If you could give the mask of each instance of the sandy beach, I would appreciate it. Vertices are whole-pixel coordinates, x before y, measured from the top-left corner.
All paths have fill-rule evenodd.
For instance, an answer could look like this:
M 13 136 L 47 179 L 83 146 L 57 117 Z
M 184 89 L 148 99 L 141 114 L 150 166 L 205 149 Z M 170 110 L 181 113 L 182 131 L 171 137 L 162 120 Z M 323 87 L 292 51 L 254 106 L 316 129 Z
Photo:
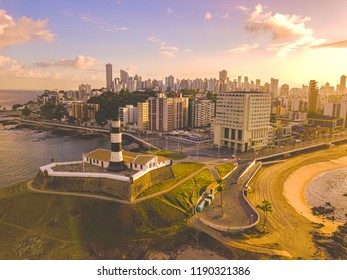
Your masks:
M 297 212 L 313 222 L 318 223 L 324 224 L 322 231 L 326 233 L 332 233 L 342 223 L 335 222 L 313 215 L 311 210 L 311 206 L 307 202 L 305 195 L 306 190 L 308 183 L 321 173 L 335 170 L 347 167 L 347 156 L 338 159 L 322 162 L 316 163 L 301 167 L 292 173 L 284 183 L 283 192 L 284 195 L 288 201 L 294 208 Z
M 277 249 L 283 250 L 289 253 L 293 259 L 329 259 L 325 252 L 314 244 L 312 237 L 312 231 L 329 234 L 336 230 L 340 223 L 336 222 L 326 221 L 321 218 L 312 215 L 310 208 L 305 198 L 305 191 L 308 183 L 316 176 L 320 173 L 342 168 L 347 166 L 347 145 L 337 147 L 306 154 L 302 154 L 288 159 L 284 162 L 267 167 L 263 167 L 250 183 L 254 191 L 247 196 L 253 206 L 259 205 L 265 199 L 271 202 L 272 206 L 273 212 L 269 213 L 266 225 L 268 233 L 260 238 L 252 238 L 246 241 L 246 243 L 269 247 L 273 246 Z M 261 216 L 260 225 L 264 220 L 264 216 L 261 212 Z M 325 224 L 321 228 L 316 224 Z

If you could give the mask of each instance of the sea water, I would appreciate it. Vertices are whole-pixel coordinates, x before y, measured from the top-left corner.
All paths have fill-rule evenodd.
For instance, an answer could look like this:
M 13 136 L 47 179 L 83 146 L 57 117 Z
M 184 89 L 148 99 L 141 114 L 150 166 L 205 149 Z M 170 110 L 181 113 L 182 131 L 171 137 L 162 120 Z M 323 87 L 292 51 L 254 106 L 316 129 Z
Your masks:
M 347 167 L 340 169 L 336 170 L 322 173 L 315 177 L 308 185 L 306 192 L 306 197 L 308 204 L 315 207 L 322 206 L 327 207 L 327 203 L 332 205 L 335 209 L 334 213 L 328 216 L 333 215 L 336 220 L 342 222 L 347 222 L 347 218 L 345 215 L 347 212 Z
M 9 185 L 26 180 L 33 179 L 38 172 L 40 166 L 50 164 L 52 159 L 57 162 L 66 161 L 78 161 L 82 160 L 82 154 L 92 151 L 98 148 L 110 149 L 110 140 L 108 136 L 89 139 L 82 139 L 71 137 L 60 137 L 51 135 L 49 132 L 39 132 L 27 129 L 8 129 L 0 124 L 0 188 Z

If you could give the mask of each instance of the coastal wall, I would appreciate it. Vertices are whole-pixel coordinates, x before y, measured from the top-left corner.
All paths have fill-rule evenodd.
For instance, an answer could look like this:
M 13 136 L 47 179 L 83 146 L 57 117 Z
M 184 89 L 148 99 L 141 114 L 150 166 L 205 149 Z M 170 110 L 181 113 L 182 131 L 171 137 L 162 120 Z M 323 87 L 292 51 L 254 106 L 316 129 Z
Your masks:
M 131 194 L 131 190 L 132 184 L 128 182 L 105 178 L 89 177 L 76 177 L 71 174 L 70 177 L 56 176 L 49 176 L 47 172 L 43 172 L 40 170 L 33 182 L 33 186 L 43 190 L 47 189 L 51 190 L 71 192 L 76 192 L 102 194 L 108 196 L 112 196 L 121 199 L 131 201 L 132 199 Z
M 40 170 L 33 182 L 33 186 L 39 189 L 45 189 L 70 192 L 84 192 L 97 194 L 101 194 L 129 201 L 133 201 L 137 196 L 150 187 L 161 182 L 174 179 L 174 175 L 170 166 L 168 166 L 148 172 L 135 181 L 131 178 L 107 173 L 69 172 L 61 172 L 53 171 L 52 167 L 58 163 L 54 163 L 40 168 Z

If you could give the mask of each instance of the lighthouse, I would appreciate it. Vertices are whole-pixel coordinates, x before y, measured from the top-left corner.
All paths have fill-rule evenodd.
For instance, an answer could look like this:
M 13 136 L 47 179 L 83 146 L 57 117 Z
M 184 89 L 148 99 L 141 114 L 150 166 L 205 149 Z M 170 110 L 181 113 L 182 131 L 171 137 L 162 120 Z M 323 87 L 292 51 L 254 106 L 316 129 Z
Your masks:
M 116 172 L 124 170 L 124 165 L 122 151 L 122 135 L 120 129 L 120 120 L 117 118 L 111 121 L 111 151 L 110 162 L 108 167 L 107 170 L 112 172 Z

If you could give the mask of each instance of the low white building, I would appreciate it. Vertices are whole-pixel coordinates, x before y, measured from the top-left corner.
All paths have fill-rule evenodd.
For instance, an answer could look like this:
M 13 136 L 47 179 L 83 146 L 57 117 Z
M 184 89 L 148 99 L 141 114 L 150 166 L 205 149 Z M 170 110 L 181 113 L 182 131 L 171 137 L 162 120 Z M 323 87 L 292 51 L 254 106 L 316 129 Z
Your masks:
M 122 151 L 124 164 L 130 169 L 140 171 L 147 171 L 171 165 L 172 161 L 170 159 L 160 156 L 137 153 L 126 151 Z M 84 155 L 83 160 L 85 162 L 102 167 L 106 169 L 109 165 L 111 154 L 111 150 L 102 149 L 98 149 Z

